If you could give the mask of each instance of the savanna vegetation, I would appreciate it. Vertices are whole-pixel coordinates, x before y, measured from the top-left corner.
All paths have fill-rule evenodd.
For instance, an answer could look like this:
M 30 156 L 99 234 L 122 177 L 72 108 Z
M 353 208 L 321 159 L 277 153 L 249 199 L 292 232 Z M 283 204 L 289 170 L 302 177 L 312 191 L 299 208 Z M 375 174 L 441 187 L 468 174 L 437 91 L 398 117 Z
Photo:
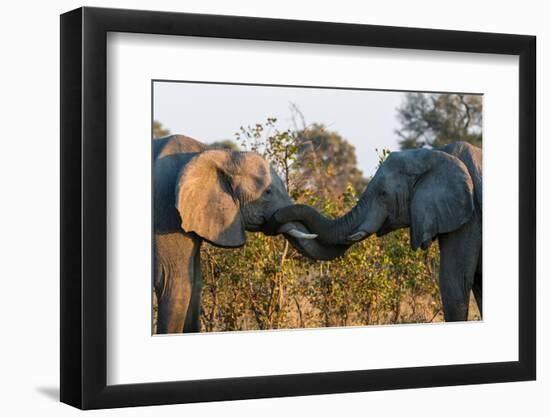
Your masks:
M 437 280 L 439 264 L 437 242 L 426 251 L 410 249 L 408 228 L 379 238 L 371 237 L 351 247 L 344 257 L 328 262 L 311 261 L 298 253 L 282 236 L 268 237 L 258 233 L 247 233 L 247 245 L 235 250 L 222 249 L 203 242 L 202 255 L 203 286 L 201 312 L 201 331 L 250 330 L 430 322 L 443 321 Z M 354 147 L 337 133 L 318 123 L 307 125 L 304 121 L 299 128 L 280 130 L 274 117 L 251 126 L 243 126 L 233 139 L 218 142 L 215 146 L 254 151 L 265 157 L 279 173 L 294 201 L 313 206 L 329 216 L 340 216 L 352 208 L 369 181 L 358 168 Z M 397 115 L 402 127 L 399 133 L 401 147 L 437 146 L 457 140 L 466 140 L 479 146 L 481 142 L 481 99 L 475 96 L 412 94 L 406 95 Z M 471 303 L 470 319 L 479 318 L 475 303 Z M 387 157 L 389 150 L 377 150 L 381 162 Z M 156 124 L 154 129 L 166 134 L 166 130 Z

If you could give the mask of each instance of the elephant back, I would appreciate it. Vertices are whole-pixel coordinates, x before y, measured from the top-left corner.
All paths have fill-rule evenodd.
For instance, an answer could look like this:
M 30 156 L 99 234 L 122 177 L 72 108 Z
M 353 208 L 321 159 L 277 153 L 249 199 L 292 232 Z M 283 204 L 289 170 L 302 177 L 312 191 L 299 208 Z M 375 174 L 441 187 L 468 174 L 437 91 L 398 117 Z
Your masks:
M 467 169 L 472 179 L 474 187 L 474 201 L 480 212 L 482 208 L 482 149 L 462 141 L 458 141 L 445 146 L 441 150 L 454 156 L 463 162 Z
M 175 154 L 182 153 L 194 153 L 201 152 L 207 149 L 207 145 L 192 138 L 182 135 L 171 135 L 166 137 L 155 139 L 153 141 L 153 158 L 156 159 Z

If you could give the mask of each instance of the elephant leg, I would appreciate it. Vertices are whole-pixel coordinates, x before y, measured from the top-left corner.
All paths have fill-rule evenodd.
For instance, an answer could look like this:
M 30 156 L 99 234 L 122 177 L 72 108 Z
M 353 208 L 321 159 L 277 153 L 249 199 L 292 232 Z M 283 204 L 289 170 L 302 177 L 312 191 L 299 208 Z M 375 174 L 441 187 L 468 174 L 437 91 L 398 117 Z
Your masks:
M 157 296 L 158 307 L 157 334 L 180 333 L 184 330 L 184 326 L 189 310 L 193 289 L 193 284 L 195 273 L 195 265 L 194 258 L 198 254 L 200 243 L 197 239 L 183 233 L 177 233 L 159 234 L 155 235 L 155 289 Z
M 439 282 L 445 321 L 466 321 L 468 317 L 469 301 L 476 271 L 481 247 L 481 223 L 476 214 L 471 220 L 456 231 L 439 236 L 440 255 L 441 257 Z
M 202 282 L 202 278 L 200 262 L 200 250 L 197 250 L 193 260 L 194 266 L 193 283 L 190 304 L 184 326 L 184 332 L 200 332 L 200 310 L 201 302 Z
M 483 317 L 482 308 L 482 255 L 480 252 L 480 255 L 474 279 L 473 287 L 472 287 L 477 306 L 481 317 Z

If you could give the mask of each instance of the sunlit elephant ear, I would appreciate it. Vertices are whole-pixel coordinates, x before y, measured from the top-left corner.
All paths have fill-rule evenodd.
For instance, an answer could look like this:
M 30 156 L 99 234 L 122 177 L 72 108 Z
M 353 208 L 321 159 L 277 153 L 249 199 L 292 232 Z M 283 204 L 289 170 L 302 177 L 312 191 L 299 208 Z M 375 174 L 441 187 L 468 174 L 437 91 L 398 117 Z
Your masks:
M 419 176 L 412 190 L 410 210 L 411 224 L 410 228 L 411 240 L 411 245 L 414 250 L 420 247 L 424 249 L 428 248 L 435 237 L 440 234 L 452 232 L 460 227 L 470 219 L 474 209 L 472 180 L 465 165 L 458 159 L 441 151 L 429 150 L 420 150 L 417 155 L 419 159 L 418 163 L 426 167 L 426 171 Z
M 220 150 L 209 150 L 200 154 L 191 161 L 180 173 L 176 187 L 176 206 L 181 218 L 181 226 L 185 232 L 194 232 L 201 237 L 216 245 L 226 247 L 239 247 L 245 243 L 245 232 L 238 201 L 234 197 L 230 182 L 231 178 L 227 168 L 231 163 L 231 152 Z

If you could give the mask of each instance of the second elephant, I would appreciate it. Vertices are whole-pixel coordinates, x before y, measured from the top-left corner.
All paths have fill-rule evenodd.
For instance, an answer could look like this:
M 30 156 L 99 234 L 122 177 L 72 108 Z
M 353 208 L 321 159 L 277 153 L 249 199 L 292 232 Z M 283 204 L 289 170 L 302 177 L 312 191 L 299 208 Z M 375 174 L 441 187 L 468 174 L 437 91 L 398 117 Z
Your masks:
M 286 222 L 300 221 L 325 244 L 340 245 L 344 248 L 375 233 L 379 236 L 401 228 L 409 227 L 412 249 L 425 249 L 438 238 L 441 258 L 439 281 L 445 321 L 467 321 L 470 293 L 472 289 L 480 312 L 482 308 L 482 150 L 465 142 L 456 142 L 439 149 L 417 149 L 391 153 L 376 172 L 356 206 L 342 218 L 328 219 L 309 206 L 298 205 L 281 209 L 272 217 L 269 227 L 273 230 Z

